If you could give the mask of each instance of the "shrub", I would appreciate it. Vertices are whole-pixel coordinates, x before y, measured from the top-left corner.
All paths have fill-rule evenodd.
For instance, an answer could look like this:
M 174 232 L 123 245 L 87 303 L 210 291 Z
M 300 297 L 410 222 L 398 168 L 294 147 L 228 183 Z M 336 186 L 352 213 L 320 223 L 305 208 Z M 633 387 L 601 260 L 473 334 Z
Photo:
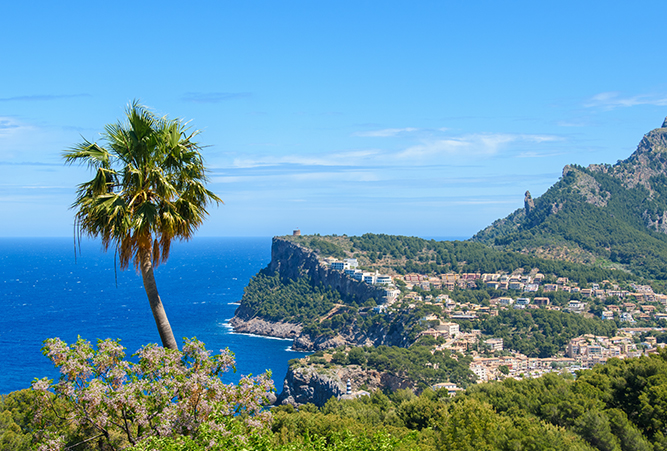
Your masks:
M 234 356 L 228 349 L 213 357 L 197 339 L 186 340 L 182 352 L 163 348 L 151 343 L 133 355 L 138 357 L 138 364 L 124 360 L 125 352 L 118 340 L 99 340 L 96 351 L 87 340 L 80 339 L 70 346 L 58 338 L 45 340 L 43 352 L 61 371 L 60 382 L 54 383 L 46 378 L 33 382 L 33 389 L 42 396 L 42 413 L 57 411 L 57 416 L 70 418 L 76 425 L 109 444 L 112 448 L 137 444 L 150 437 L 174 437 L 180 435 L 195 437 L 202 431 L 228 435 L 242 430 L 249 434 L 266 426 L 271 414 L 263 409 L 268 393 L 273 387 L 269 372 L 257 377 L 243 377 L 237 385 L 222 383 L 218 375 L 234 366 Z M 49 450 L 71 445 L 42 423 L 42 449 Z

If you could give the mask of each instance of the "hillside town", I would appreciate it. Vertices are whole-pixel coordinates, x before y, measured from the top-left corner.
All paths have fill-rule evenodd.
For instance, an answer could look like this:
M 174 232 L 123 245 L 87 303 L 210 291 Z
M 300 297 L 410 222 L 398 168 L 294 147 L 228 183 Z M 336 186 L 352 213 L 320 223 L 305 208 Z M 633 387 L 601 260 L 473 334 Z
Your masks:
M 392 275 L 360 270 L 357 259 L 352 258 L 341 260 L 328 257 L 321 262 L 335 270 L 341 271 L 357 281 L 386 287 L 384 302 L 378 307 L 378 311 L 384 311 L 398 300 L 417 301 L 442 304 L 445 312 L 451 319 L 475 319 L 483 315 L 496 315 L 499 310 L 511 308 L 518 309 L 534 309 L 541 308 L 566 311 L 590 316 L 588 299 L 603 301 L 611 300 L 599 314 L 602 319 L 611 320 L 617 318 L 622 322 L 632 324 L 638 321 L 656 321 L 667 319 L 667 295 L 654 292 L 651 286 L 630 283 L 631 290 L 623 289 L 607 280 L 591 283 L 589 287 L 583 288 L 563 277 L 558 277 L 552 282 L 545 282 L 546 276 L 535 269 L 526 275 L 520 274 L 488 273 L 450 273 L 431 276 L 420 274 Z M 434 290 L 444 290 L 449 291 L 475 289 L 484 286 L 493 290 L 506 291 L 508 295 L 490 299 L 488 307 L 472 303 L 456 303 L 446 294 L 431 295 L 422 293 Z M 577 299 L 572 299 L 565 306 L 553 305 L 548 293 L 557 292 L 577 294 Z M 404 287 L 402 291 L 396 287 Z
M 655 353 L 666 344 L 656 342 L 655 337 L 648 336 L 642 341 L 638 341 L 641 334 L 666 332 L 667 328 L 655 327 L 630 327 L 638 321 L 658 321 L 666 319 L 667 295 L 655 293 L 650 286 L 631 283 L 628 291 L 606 280 L 590 284 L 585 289 L 563 277 L 547 278 L 536 269 L 527 274 L 479 273 L 450 273 L 431 276 L 420 274 L 392 275 L 360 270 L 357 259 L 336 260 L 330 257 L 321 262 L 334 270 L 342 271 L 358 282 L 386 286 L 384 301 L 374 308 L 375 313 L 391 314 L 397 308 L 414 308 L 419 304 L 440 306 L 441 314 L 431 314 L 418 321 L 425 328 L 418 336 L 440 339 L 440 343 L 433 348 L 433 352 L 448 350 L 473 357 L 470 367 L 478 383 L 511 377 L 519 379 L 540 376 L 550 372 L 575 371 L 606 363 L 611 358 L 622 359 Z M 463 332 L 454 320 L 469 320 L 497 316 L 500 311 L 510 309 L 546 309 L 593 317 L 588 304 L 601 300 L 605 304 L 598 316 L 604 320 L 615 320 L 628 326 L 619 329 L 615 337 L 584 335 L 571 339 L 562 355 L 546 358 L 529 357 L 515 351 L 506 351 L 502 338 L 483 337 L 480 330 Z M 475 289 L 486 287 L 508 294 L 489 299 L 488 305 L 454 301 L 446 292 Z M 548 293 L 571 293 L 575 298 L 563 305 L 554 305 Z M 456 392 L 456 387 L 449 387 L 451 393 Z

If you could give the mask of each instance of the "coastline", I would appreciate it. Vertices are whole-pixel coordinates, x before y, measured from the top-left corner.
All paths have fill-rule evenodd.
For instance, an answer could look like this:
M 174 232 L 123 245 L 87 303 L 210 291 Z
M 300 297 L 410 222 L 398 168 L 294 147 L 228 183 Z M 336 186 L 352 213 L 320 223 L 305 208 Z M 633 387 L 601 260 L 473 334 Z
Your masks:
M 233 329 L 234 333 L 247 334 L 282 339 L 288 339 L 292 340 L 301 334 L 302 325 L 286 322 L 273 322 L 258 318 L 252 318 L 248 320 L 241 319 L 237 316 L 233 316 L 227 323 Z

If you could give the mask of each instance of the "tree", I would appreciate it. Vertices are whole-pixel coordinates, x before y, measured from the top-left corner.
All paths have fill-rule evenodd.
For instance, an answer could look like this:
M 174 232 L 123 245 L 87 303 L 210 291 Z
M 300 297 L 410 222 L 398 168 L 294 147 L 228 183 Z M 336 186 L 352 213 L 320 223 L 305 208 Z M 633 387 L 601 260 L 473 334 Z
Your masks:
M 157 289 L 153 271 L 154 266 L 167 260 L 172 239 L 190 239 L 208 214 L 206 207 L 210 202 L 222 203 L 215 194 L 205 188 L 206 172 L 200 151 L 202 146 L 192 140 L 199 132 L 190 130 L 181 120 L 158 117 L 135 100 L 126 109 L 126 121 L 106 125 L 102 136 L 105 146 L 85 140 L 64 153 L 66 164 L 81 163 L 96 171 L 93 179 L 78 186 L 77 196 L 72 208 L 76 208 L 75 223 L 78 233 L 101 238 L 104 250 L 113 248 L 119 257 L 121 269 L 127 269 L 131 260 L 142 276 L 144 285 L 163 346 L 172 349 L 178 348 Z
M 161 438 L 185 436 L 194 437 L 216 431 L 223 436 L 234 435 L 238 440 L 263 430 L 270 423 L 271 415 L 264 407 L 273 388 L 270 371 L 256 377 L 243 376 L 237 384 L 224 384 L 218 376 L 234 366 L 234 356 L 228 349 L 214 356 L 196 339 L 185 340 L 182 352 L 150 344 L 142 348 L 134 355 L 136 362 L 125 360 L 125 350 L 117 340 L 99 340 L 96 349 L 88 341 L 81 339 L 70 345 L 57 338 L 45 340 L 43 352 L 60 370 L 60 380 L 54 383 L 46 378 L 33 381 L 33 389 L 40 400 L 35 433 L 44 450 L 63 449 L 66 442 L 69 450 L 76 444 L 100 439 L 107 446 L 99 449 L 122 449 L 130 444 L 135 445 L 151 437 Z M 62 428 L 54 426 L 50 419 L 54 417 L 73 423 L 89 437 L 75 442 L 72 437 L 64 437 Z

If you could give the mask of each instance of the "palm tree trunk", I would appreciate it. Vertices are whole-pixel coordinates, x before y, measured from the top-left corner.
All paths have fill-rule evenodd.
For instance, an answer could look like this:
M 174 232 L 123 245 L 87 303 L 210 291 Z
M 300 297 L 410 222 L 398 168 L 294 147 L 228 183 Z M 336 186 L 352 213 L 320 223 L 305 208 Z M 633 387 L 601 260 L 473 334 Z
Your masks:
M 153 267 L 150 252 L 146 250 L 140 250 L 141 269 L 144 286 L 157 327 L 162 343 L 163 347 L 171 349 L 178 350 L 178 346 L 174 336 L 158 292 L 154 276 Z

